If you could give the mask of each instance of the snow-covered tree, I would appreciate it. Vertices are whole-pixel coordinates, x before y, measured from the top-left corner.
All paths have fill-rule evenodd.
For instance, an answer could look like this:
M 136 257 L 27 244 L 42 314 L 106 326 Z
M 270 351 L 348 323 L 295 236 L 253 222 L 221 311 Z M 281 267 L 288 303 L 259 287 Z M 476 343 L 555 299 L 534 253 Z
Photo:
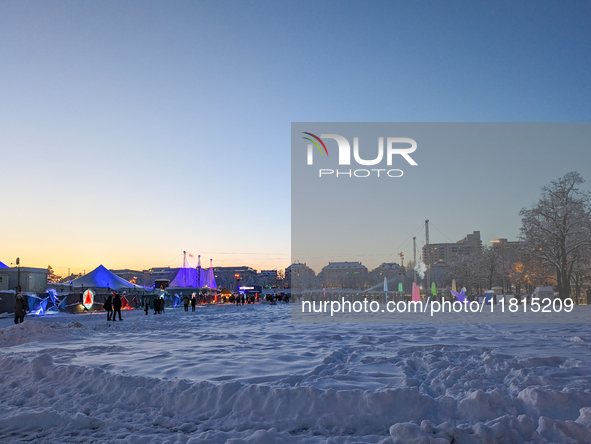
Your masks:
M 58 275 L 57 277 L 51 265 L 48 265 L 47 270 L 48 268 L 48 272 L 47 281 L 51 283 L 59 281 L 58 280 Z
M 575 291 L 574 300 L 577 305 L 579 303 L 581 296 L 581 288 L 584 276 L 588 275 L 591 269 L 591 247 L 578 249 L 574 256 L 574 263 L 571 276 Z
M 529 208 L 523 208 L 520 212 L 522 222 L 521 235 L 529 251 L 545 265 L 552 267 L 556 277 L 557 289 L 562 300 L 570 297 L 570 283 L 574 266 L 580 259 L 580 249 L 591 248 L 591 229 L 590 206 L 591 198 L 589 192 L 580 191 L 579 186 L 585 182 L 577 172 L 571 172 L 542 188 L 542 195 L 538 202 Z
M 553 268 L 544 264 L 542 260 L 533 255 L 527 249 L 523 248 L 520 253 L 516 261 L 511 265 L 510 274 L 511 281 L 516 285 L 518 294 L 523 289 L 531 294 L 536 286 L 550 286 L 555 284 L 556 278 L 553 272 Z

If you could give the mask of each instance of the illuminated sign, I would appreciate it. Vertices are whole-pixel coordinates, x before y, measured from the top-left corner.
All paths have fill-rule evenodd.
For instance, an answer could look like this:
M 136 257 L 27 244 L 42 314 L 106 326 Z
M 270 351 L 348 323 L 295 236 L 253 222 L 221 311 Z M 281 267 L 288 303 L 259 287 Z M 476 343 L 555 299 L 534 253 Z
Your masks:
M 83 296 L 83 300 L 82 304 L 86 309 L 90 310 L 94 303 L 94 299 L 95 295 L 94 291 L 90 289 L 88 289 L 84 292 Z

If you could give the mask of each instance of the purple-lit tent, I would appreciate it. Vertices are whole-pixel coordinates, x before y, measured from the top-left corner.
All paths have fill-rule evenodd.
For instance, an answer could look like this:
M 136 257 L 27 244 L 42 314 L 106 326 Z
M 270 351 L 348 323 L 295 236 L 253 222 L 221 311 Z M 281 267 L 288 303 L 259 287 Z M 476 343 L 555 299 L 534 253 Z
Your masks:
M 168 286 L 171 288 L 209 288 L 214 289 L 217 287 L 211 258 L 210 261 L 210 266 L 207 271 L 201 268 L 201 264 L 200 255 L 199 256 L 197 269 L 189 267 L 188 268 L 186 259 L 183 260 L 183 267 L 179 269 L 178 273 Z
M 9 267 L 0 261 L 0 268 L 9 268 Z
M 180 268 L 177 274 L 174 279 L 170 282 L 169 287 L 177 288 L 194 287 L 199 287 L 197 280 L 197 270 L 193 268 Z
M 212 260 L 210 258 L 210 266 L 208 274 L 206 286 L 213 289 L 218 287 L 215 278 L 214 272 L 212 264 Z
M 198 255 L 198 264 L 196 272 L 197 285 L 196 286 L 200 288 L 205 287 L 206 287 L 207 280 L 207 276 L 206 272 L 201 266 L 201 255 Z

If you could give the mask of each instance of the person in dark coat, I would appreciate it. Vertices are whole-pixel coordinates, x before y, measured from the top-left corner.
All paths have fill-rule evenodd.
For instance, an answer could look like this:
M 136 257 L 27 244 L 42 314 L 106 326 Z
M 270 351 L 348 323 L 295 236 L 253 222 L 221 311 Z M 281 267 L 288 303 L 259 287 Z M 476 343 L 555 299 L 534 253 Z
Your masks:
M 150 303 L 149 299 L 145 298 L 144 301 L 145 305 L 144 310 L 145 308 L 145 314 L 148 315 L 148 312 L 150 307 Z
M 110 321 L 113 313 L 112 308 L 113 301 L 112 299 L 112 295 L 109 295 L 106 300 L 104 304 L 103 303 L 103 307 L 107 312 L 107 320 Z
M 163 314 L 164 314 L 165 308 L 165 300 L 163 295 L 160 300 L 160 309 L 162 313 Z
M 193 311 L 194 313 L 196 306 L 196 299 L 194 295 L 193 295 L 191 299 L 192 312 Z
M 113 316 L 112 320 L 116 322 L 116 316 L 118 313 L 119 317 L 119 320 L 122 321 L 121 310 L 122 305 L 122 301 L 119 294 L 115 292 L 115 296 L 113 300 Z
M 15 300 L 14 308 L 15 312 L 15 321 L 14 319 L 15 324 L 22 323 L 26 314 L 27 303 L 24 298 L 22 294 L 19 293 L 16 297 Z
M 185 312 L 188 312 L 189 301 L 189 297 L 186 295 L 184 295 L 183 300 L 184 308 Z
M 155 295 L 153 303 L 154 305 L 154 313 L 155 315 L 159 313 L 159 303 L 160 301 L 158 297 L 156 296 Z

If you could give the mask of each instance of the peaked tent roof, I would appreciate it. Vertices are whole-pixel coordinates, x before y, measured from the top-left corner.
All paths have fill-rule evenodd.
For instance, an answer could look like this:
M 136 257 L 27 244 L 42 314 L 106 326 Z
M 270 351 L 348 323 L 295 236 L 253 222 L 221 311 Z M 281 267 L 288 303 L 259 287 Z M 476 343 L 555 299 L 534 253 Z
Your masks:
M 71 285 L 74 287 L 79 287 L 90 288 L 94 287 L 99 288 L 109 288 L 117 291 L 128 288 L 143 288 L 143 287 L 135 285 L 114 274 L 102 265 L 99 265 L 96 269 L 81 277 L 72 281 Z
M 193 268 L 180 268 L 175 278 L 170 282 L 169 287 L 177 288 L 192 287 L 197 287 L 197 270 Z
M 0 261 L 0 268 L 9 268 L 9 267 Z

